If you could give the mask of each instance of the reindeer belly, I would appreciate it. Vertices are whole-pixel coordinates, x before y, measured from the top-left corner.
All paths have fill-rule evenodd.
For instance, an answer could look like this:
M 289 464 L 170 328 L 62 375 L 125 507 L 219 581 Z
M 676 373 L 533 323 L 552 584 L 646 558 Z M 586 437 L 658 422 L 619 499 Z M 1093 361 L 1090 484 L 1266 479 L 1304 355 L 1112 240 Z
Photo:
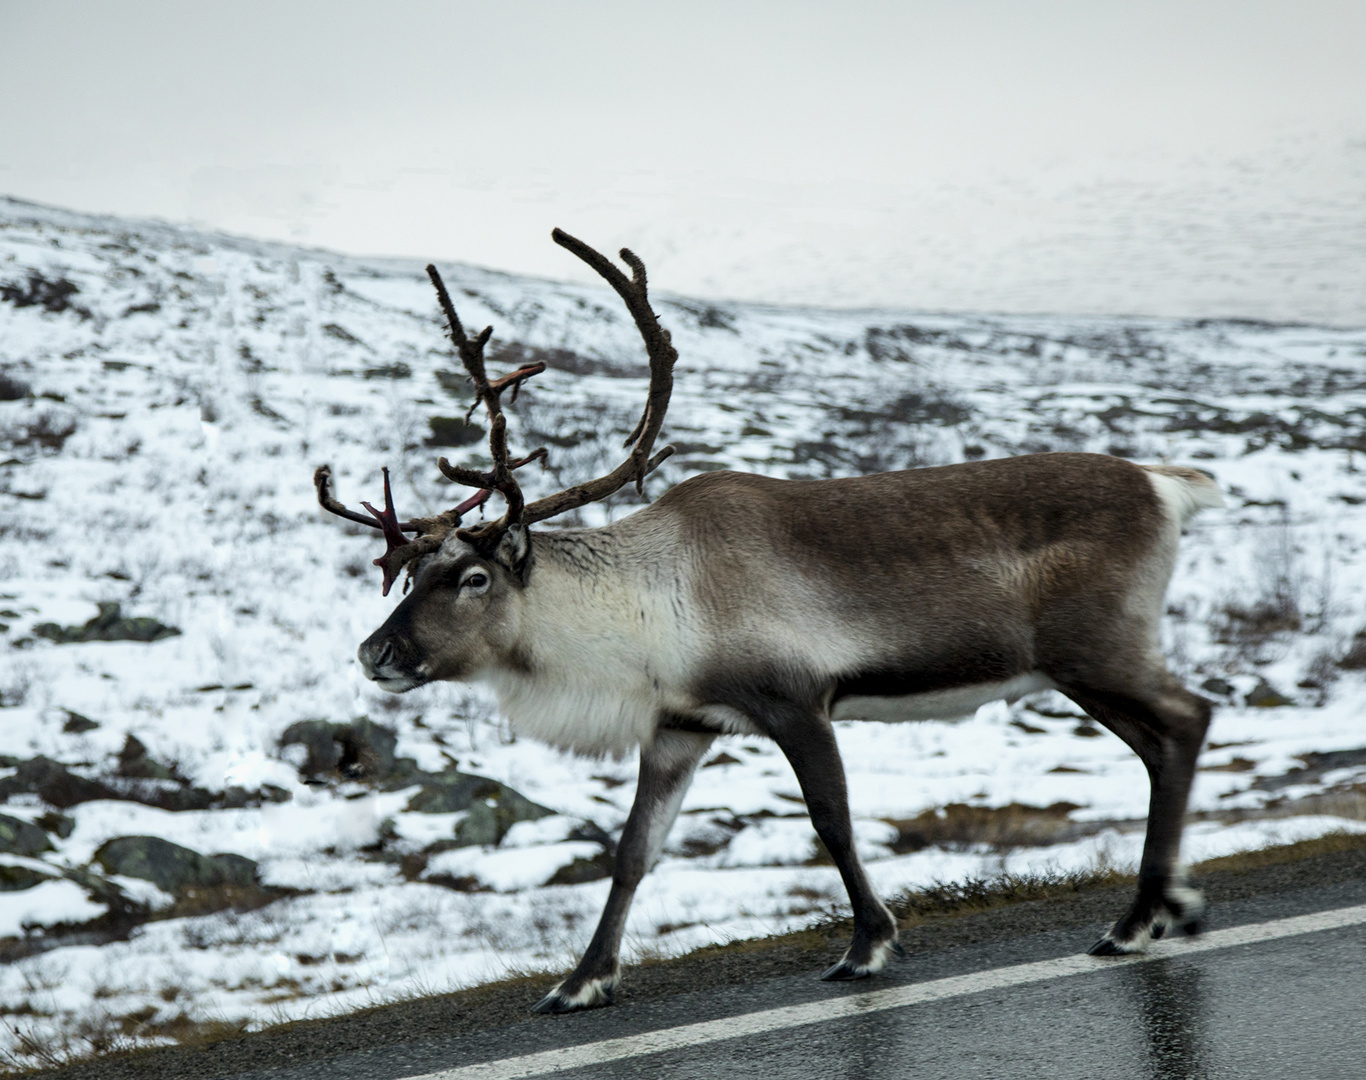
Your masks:
M 1028 672 L 1008 679 L 966 683 L 961 685 L 915 690 L 915 679 L 892 676 L 872 677 L 866 676 L 845 681 L 837 687 L 830 709 L 832 720 L 857 719 L 884 722 L 901 722 L 933 719 L 948 720 L 962 719 L 973 714 L 980 706 L 996 700 L 1013 701 L 1028 694 L 1057 687 L 1040 672 Z

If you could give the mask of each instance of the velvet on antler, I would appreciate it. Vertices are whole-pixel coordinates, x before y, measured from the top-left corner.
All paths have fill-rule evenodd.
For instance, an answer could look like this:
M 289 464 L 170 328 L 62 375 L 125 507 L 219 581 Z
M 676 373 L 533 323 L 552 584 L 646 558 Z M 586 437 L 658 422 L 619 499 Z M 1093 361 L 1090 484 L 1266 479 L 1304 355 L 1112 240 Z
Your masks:
M 459 525 L 463 515 L 481 506 L 492 494 L 492 488 L 483 488 L 456 506 L 434 517 L 417 518 L 404 522 L 399 522 L 393 504 L 388 467 L 382 469 L 384 486 L 385 506 L 383 511 L 376 510 L 369 502 L 361 501 L 370 517 L 349 509 L 332 495 L 333 478 L 330 465 L 324 465 L 315 470 L 314 481 L 319 503 L 330 512 L 351 521 L 381 530 L 386 541 L 386 552 L 372 561 L 383 571 L 382 593 L 386 596 L 404 566 L 439 548 L 447 532 Z M 417 533 L 411 542 L 403 535 L 407 532 Z
M 362 501 L 368 517 L 343 505 L 333 496 L 331 466 L 318 467 L 314 479 L 319 504 L 333 514 L 382 531 L 387 551 L 373 562 L 383 570 L 383 592 L 386 596 L 403 568 L 439 548 L 452 529 L 469 542 L 485 545 L 495 541 L 513 524 L 532 524 L 609 496 L 631 481 L 642 491 L 645 478 L 675 451 L 671 445 L 651 454 L 670 400 L 676 352 L 648 301 L 646 266 L 629 249 L 621 248 L 620 257 L 632 272 L 630 279 L 601 253 L 557 228 L 551 238 L 591 266 L 623 298 L 644 341 L 649 360 L 650 384 L 642 417 L 624 444 L 631 452 L 618 467 L 606 475 L 527 504 L 513 472 L 535 460 L 544 464 L 548 454 L 544 446 L 519 459 L 510 459 L 502 395 L 510 389 L 513 403 L 525 381 L 545 370 L 545 363 L 532 363 L 493 380 L 487 376 L 483 351 L 491 336 L 492 326 L 471 338 L 465 332 L 439 272 L 432 264 L 426 268 L 447 323 L 448 333 L 473 384 L 476 396 L 469 415 L 482 404 L 489 417 L 491 469 L 482 471 L 452 464 L 443 456 L 437 461 L 441 473 L 453 482 L 476 489 L 475 495 L 435 517 L 399 521 L 394 507 L 388 469 L 383 469 L 385 506 L 381 511 Z M 487 501 L 495 490 L 504 496 L 506 507 L 503 517 L 471 529 L 460 529 L 462 516 Z
M 650 366 L 650 384 L 642 417 L 624 445 L 632 451 L 616 469 L 606 475 L 527 504 L 507 462 L 506 420 L 500 401 L 502 391 L 510 386 L 515 396 L 521 382 L 544 369 L 544 364 L 530 365 L 491 383 L 484 369 L 483 349 L 491 333 L 491 327 L 472 339 L 466 335 L 438 271 L 431 265 L 427 269 L 447 319 L 451 338 L 476 389 L 476 405 L 482 401 L 490 417 L 490 452 L 494 465 L 489 474 L 453 466 L 443 458 L 437 463 L 447 478 L 467 486 L 489 485 L 504 495 L 508 505 L 502 518 L 475 528 L 459 530 L 462 537 L 486 545 L 513 524 L 531 524 L 605 498 L 632 481 L 642 492 L 645 477 L 675 451 L 670 445 L 651 455 L 671 396 L 673 367 L 678 357 L 667 330 L 661 326 L 649 303 L 646 268 L 631 250 L 622 248 L 619 255 L 633 273 L 630 278 L 599 252 L 558 228 L 551 233 L 554 241 L 579 257 L 607 281 L 626 303 L 645 344 Z M 545 454 L 539 449 L 532 456 Z

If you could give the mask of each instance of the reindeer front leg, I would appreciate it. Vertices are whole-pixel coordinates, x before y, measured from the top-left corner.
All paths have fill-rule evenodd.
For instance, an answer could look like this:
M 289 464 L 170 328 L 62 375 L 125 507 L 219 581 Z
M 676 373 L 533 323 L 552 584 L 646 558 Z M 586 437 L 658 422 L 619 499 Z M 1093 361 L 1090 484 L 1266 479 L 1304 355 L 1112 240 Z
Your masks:
M 631 902 L 641 880 L 657 860 L 700 760 L 715 736 L 660 729 L 652 745 L 641 749 L 639 780 L 633 805 L 616 852 L 611 890 L 595 933 L 576 970 L 532 1008 L 537 1013 L 561 1013 L 611 1004 L 613 992 L 620 979 L 619 950 Z

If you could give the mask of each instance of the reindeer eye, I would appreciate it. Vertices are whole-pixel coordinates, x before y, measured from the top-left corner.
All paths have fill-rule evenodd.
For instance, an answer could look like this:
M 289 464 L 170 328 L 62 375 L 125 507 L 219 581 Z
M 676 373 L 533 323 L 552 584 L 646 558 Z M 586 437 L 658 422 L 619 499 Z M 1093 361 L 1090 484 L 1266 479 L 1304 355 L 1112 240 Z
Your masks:
M 462 586 L 476 592 L 482 592 L 489 584 L 489 578 L 485 573 L 477 571 L 468 575 L 462 582 Z

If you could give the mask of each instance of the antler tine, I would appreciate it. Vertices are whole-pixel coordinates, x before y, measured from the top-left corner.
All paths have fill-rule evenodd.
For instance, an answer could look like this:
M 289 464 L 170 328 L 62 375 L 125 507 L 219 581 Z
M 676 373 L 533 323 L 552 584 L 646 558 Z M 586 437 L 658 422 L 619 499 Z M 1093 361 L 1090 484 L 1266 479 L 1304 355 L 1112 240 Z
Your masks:
M 638 469 L 634 456 L 629 457 L 610 473 L 596 480 L 575 486 L 527 505 L 523 511 L 521 520 L 525 524 L 532 524 L 607 497 L 634 480 L 639 484 L 665 460 L 674 454 L 675 448 L 668 444 L 646 461 L 643 469 Z
M 322 465 L 315 470 L 314 481 L 319 503 L 323 508 L 336 515 L 356 523 L 385 531 L 385 525 L 377 513 L 366 503 L 362 502 L 372 514 L 368 517 L 348 508 L 334 497 L 332 493 L 333 476 L 330 465 Z M 404 532 L 421 532 L 419 524 L 412 522 L 398 522 L 393 522 L 398 529 Z M 387 468 L 385 469 L 386 507 L 391 508 L 388 486 Z
M 671 397 L 673 367 L 678 357 L 668 330 L 661 326 L 649 303 L 647 273 L 643 261 L 627 248 L 622 248 L 618 254 L 633 272 L 630 280 L 602 254 L 570 234 L 557 228 L 552 231 L 552 239 L 584 261 L 609 283 L 623 300 L 631 313 L 646 347 L 650 368 L 650 389 L 641 418 L 623 445 L 629 447 L 634 446 L 630 459 L 635 465 L 634 478 L 638 491 L 643 491 L 643 481 L 650 470 L 646 467 Z
M 492 333 L 491 326 L 471 340 L 465 332 L 439 273 L 433 265 L 427 268 L 448 323 L 448 331 L 477 390 L 476 406 L 482 400 L 491 416 L 491 450 L 495 467 L 486 473 L 454 467 L 442 457 L 438 464 L 449 478 L 477 489 L 476 493 L 449 510 L 432 517 L 399 522 L 394 508 L 388 469 L 383 469 L 385 504 L 382 511 L 363 501 L 370 518 L 346 507 L 333 496 L 331 466 L 323 465 L 315 471 L 314 481 L 319 502 L 326 510 L 352 521 L 383 530 L 387 551 L 373 562 L 383 570 L 383 592 L 386 596 L 403 568 L 424 555 L 439 549 L 448 531 L 459 526 L 462 515 L 486 502 L 495 489 L 506 497 L 509 509 L 502 520 L 503 524 L 518 520 L 524 501 L 512 471 L 534 460 L 544 460 L 547 453 L 544 447 L 517 461 L 509 461 L 506 439 L 506 421 L 500 405 L 501 394 L 510 388 L 515 398 L 523 381 L 545 370 L 545 363 L 530 364 L 491 382 L 486 373 L 482 352 Z M 418 534 L 412 541 L 403 536 L 404 531 Z
M 465 332 L 438 271 L 433 265 L 426 267 L 447 320 L 450 335 L 476 388 L 476 405 L 482 401 L 490 418 L 490 452 L 494 467 L 488 473 L 453 465 L 443 457 L 438 463 L 443 474 L 456 483 L 501 491 L 508 503 L 503 518 L 459 533 L 466 541 L 481 541 L 501 532 L 514 523 L 531 524 L 606 497 L 633 481 L 642 492 L 645 478 L 673 453 L 671 445 L 651 455 L 671 397 L 673 367 L 678 357 L 667 330 L 662 327 L 649 302 L 647 272 L 643 261 L 625 247 L 618 253 L 631 272 L 630 278 L 597 250 L 557 228 L 551 237 L 594 269 L 622 297 L 643 339 L 649 360 L 650 386 L 642 416 L 624 445 L 631 449 L 625 461 L 607 475 L 527 505 L 511 471 L 532 460 L 545 458 L 544 447 L 515 463 L 508 461 L 506 419 L 501 406 L 501 392 L 511 387 L 514 398 L 524 380 L 544 370 L 544 364 L 532 364 L 491 382 L 485 370 L 483 349 L 491 334 L 491 327 L 472 340 Z
M 492 327 L 488 327 L 472 340 L 466 335 L 439 272 L 434 265 L 427 265 L 427 272 L 437 292 L 439 302 L 447 319 L 450 335 L 475 386 L 477 404 L 482 402 L 490 418 L 490 453 L 494 467 L 488 473 L 452 466 L 444 457 L 437 462 L 443 473 L 457 483 L 500 491 L 507 502 L 506 512 L 497 524 L 504 527 L 521 520 L 524 498 L 512 471 L 532 460 L 546 458 L 546 450 L 541 448 L 517 462 L 509 462 L 506 432 L 506 419 L 501 406 L 501 394 L 511 387 L 514 401 L 524 380 L 544 371 L 546 365 L 540 362 L 525 366 L 506 376 L 489 381 L 482 352 L 492 333 Z
M 649 303 L 647 275 L 643 262 L 629 249 L 622 248 L 619 255 L 632 271 L 631 279 L 597 250 L 556 228 L 551 234 L 556 243 L 578 256 L 608 282 L 623 300 L 631 313 L 646 347 L 650 369 L 650 387 L 642 416 L 624 445 L 632 449 L 626 460 L 609 474 L 531 503 L 522 509 L 520 521 L 531 524 L 606 497 L 633 481 L 641 492 L 646 477 L 675 451 L 670 445 L 650 456 L 671 396 L 673 367 L 678 357 L 668 331 L 661 326 Z
M 467 487 L 483 487 L 492 488 L 495 482 L 494 470 L 483 472 L 461 466 L 453 465 L 443 456 L 438 459 L 438 467 L 449 480 Z M 546 448 L 541 447 L 525 457 L 509 463 L 509 470 L 514 470 L 539 459 L 544 462 L 548 455 Z
M 370 514 L 369 518 L 347 508 L 332 495 L 332 473 L 329 465 L 322 465 L 315 472 L 314 481 L 319 503 L 330 512 L 349 520 L 381 530 L 386 540 L 386 552 L 372 562 L 383 569 L 383 594 L 387 595 L 398 574 L 407 563 L 439 546 L 444 535 L 459 522 L 461 514 L 480 504 L 490 493 L 485 491 L 444 516 L 403 522 L 398 521 L 393 502 L 388 467 L 382 468 L 385 505 L 382 511 L 376 509 L 367 501 L 360 503 Z M 403 532 L 414 532 L 419 534 L 413 541 L 407 541 Z

